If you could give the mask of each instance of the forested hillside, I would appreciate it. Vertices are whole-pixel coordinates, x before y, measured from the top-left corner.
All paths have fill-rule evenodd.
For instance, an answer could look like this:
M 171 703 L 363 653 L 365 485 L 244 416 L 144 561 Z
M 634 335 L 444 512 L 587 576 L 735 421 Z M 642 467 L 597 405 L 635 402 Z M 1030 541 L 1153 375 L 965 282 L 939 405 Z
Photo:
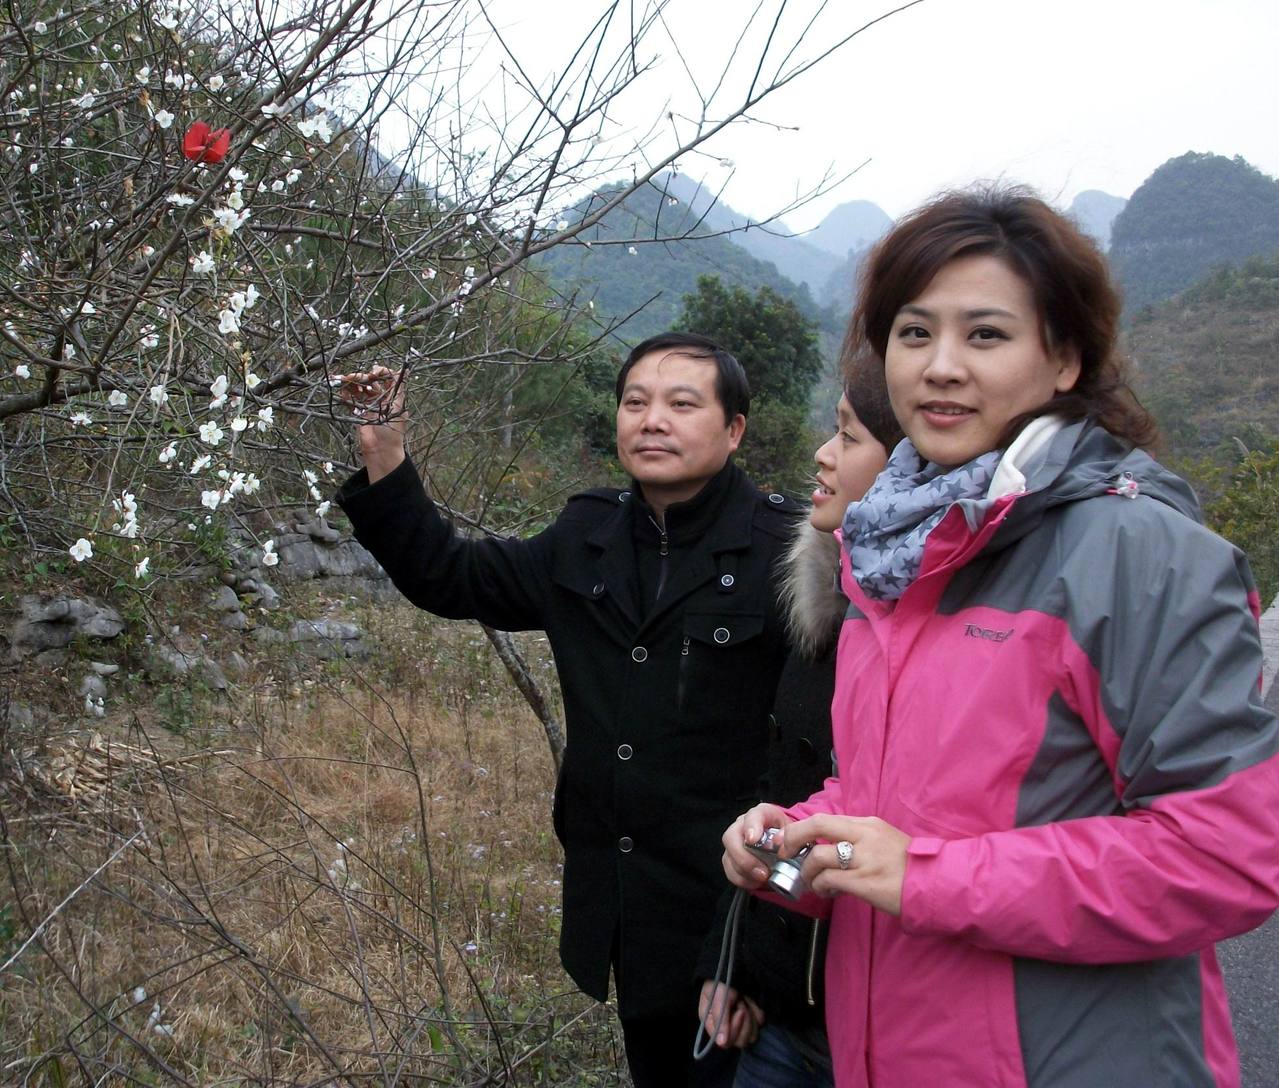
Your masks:
M 1279 254 L 1265 258 L 1252 258 L 1238 268 L 1221 268 L 1179 296 L 1136 315 L 1129 333 L 1130 348 L 1138 371 L 1138 383 L 1143 399 L 1159 418 L 1172 453 L 1187 457 L 1207 453 L 1238 436 L 1251 448 L 1260 444 L 1262 434 L 1274 435 L 1279 427 Z
M 1139 187 L 1114 222 L 1110 254 L 1115 273 L 1124 290 L 1127 314 L 1135 315 L 1142 307 L 1169 297 L 1197 282 L 1219 264 L 1238 264 L 1252 256 L 1266 254 L 1279 247 L 1279 183 L 1242 159 L 1190 152 L 1164 163 Z
M 773 264 L 758 259 L 721 233 L 675 192 L 655 178 L 599 223 L 582 232 L 575 244 L 558 247 L 544 257 L 538 266 L 565 290 L 577 290 L 593 301 L 597 318 L 624 318 L 634 313 L 619 331 L 627 340 L 636 341 L 674 326 L 684 295 L 695 292 L 699 275 L 713 275 L 753 293 L 764 286 L 793 301 L 806 316 L 823 323 L 829 323 L 807 289 L 785 278 Z M 576 206 L 568 219 L 570 223 L 581 219 L 617 192 L 619 186 L 604 187 Z

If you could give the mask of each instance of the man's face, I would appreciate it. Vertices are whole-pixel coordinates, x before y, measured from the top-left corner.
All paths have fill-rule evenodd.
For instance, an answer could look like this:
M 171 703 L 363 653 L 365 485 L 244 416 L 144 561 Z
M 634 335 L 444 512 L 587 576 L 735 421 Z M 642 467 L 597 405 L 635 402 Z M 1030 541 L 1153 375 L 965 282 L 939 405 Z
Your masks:
M 617 446 L 620 463 L 641 486 L 646 502 L 662 507 L 691 498 L 721 469 L 740 442 L 747 421 L 740 413 L 728 422 L 714 388 L 717 370 L 714 360 L 692 357 L 675 348 L 655 351 L 640 358 L 628 373 L 617 413 Z

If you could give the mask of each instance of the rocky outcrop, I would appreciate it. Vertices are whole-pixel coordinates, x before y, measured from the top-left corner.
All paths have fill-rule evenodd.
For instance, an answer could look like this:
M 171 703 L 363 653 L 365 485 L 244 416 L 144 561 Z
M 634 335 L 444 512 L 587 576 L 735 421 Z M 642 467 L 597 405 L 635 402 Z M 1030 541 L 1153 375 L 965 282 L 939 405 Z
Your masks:
M 16 659 L 64 649 L 78 638 L 103 641 L 116 638 L 125 630 L 125 622 L 116 610 L 90 598 L 82 598 L 64 594 L 25 595 L 20 601 L 21 614 L 10 635 L 11 655 Z

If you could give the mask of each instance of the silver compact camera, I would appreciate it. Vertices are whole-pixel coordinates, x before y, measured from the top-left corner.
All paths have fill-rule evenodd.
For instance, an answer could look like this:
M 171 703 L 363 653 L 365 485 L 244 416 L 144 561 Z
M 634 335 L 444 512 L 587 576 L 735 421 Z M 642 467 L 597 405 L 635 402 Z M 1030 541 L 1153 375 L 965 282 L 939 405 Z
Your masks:
M 802 865 L 812 847 L 807 844 L 792 857 L 785 860 L 777 856 L 783 837 L 782 828 L 767 828 L 758 841 L 746 844 L 748 850 L 768 866 L 770 873 L 767 883 L 772 890 L 789 899 L 798 900 L 806 890 L 801 876 Z

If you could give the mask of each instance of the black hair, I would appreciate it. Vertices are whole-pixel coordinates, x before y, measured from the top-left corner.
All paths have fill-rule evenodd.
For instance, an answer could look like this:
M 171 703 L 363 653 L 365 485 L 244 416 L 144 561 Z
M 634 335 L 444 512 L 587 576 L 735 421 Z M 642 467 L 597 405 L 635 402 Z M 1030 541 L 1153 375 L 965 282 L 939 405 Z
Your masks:
M 727 425 L 738 415 L 748 416 L 751 396 L 747 375 L 738 360 L 709 338 L 698 334 L 669 331 L 644 340 L 630 351 L 617 376 L 615 390 L 616 402 L 620 404 L 627 377 L 630 371 L 639 360 L 652 352 L 671 351 L 695 358 L 713 360 L 716 365 L 715 395 L 724 413 Z

